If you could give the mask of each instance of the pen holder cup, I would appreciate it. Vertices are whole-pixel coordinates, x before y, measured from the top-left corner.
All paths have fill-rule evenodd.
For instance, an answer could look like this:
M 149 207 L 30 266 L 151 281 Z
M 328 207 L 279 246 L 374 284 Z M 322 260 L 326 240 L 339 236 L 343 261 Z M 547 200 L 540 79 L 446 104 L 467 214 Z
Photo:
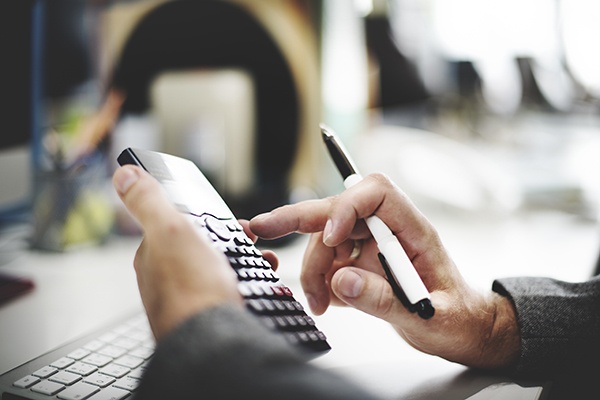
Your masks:
M 33 231 L 31 239 L 32 248 L 53 251 L 62 251 L 72 246 L 103 242 L 110 232 L 114 219 L 114 211 L 108 194 L 106 190 L 106 169 L 103 163 L 98 163 L 61 170 L 41 171 L 36 174 L 33 213 Z

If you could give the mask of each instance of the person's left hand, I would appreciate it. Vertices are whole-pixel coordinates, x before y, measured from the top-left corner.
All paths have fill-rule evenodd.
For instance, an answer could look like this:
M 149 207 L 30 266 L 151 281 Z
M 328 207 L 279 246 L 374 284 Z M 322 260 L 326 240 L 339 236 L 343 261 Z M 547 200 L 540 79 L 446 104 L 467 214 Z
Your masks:
M 195 314 L 216 305 L 227 303 L 243 306 L 242 299 L 237 289 L 237 279 L 225 256 L 214 248 L 206 237 L 198 232 L 183 214 L 178 211 L 166 196 L 159 184 L 153 177 L 139 167 L 128 165 L 120 168 L 114 173 L 113 182 L 118 193 L 127 208 L 140 224 L 144 233 L 144 238 L 137 252 L 134 262 L 140 292 L 154 335 L 158 340 L 185 320 Z M 272 252 L 263 252 L 264 256 L 273 266 L 277 267 L 277 259 Z M 240 221 L 246 232 L 250 233 L 247 221 Z M 256 235 L 250 234 L 251 239 L 256 240 Z

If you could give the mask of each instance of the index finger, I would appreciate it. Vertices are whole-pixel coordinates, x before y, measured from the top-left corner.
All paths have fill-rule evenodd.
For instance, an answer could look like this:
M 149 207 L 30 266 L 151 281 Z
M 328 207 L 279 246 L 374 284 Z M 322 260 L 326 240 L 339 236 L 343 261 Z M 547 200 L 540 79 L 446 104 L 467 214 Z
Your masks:
M 315 233 L 323 230 L 327 221 L 329 211 L 331 204 L 330 198 L 315 200 L 310 200 L 290 205 L 280 207 L 268 213 L 262 214 L 255 217 L 250 221 L 250 229 L 258 236 L 265 239 L 274 239 L 294 232 L 301 233 Z

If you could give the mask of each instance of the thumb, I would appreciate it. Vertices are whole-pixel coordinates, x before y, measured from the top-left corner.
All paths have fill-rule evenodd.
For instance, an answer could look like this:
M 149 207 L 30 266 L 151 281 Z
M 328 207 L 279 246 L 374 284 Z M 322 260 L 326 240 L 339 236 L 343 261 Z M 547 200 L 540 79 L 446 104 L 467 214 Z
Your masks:
M 160 227 L 172 220 L 179 214 L 156 179 L 139 167 L 131 165 L 125 165 L 116 170 L 113 176 L 113 183 L 115 188 L 129 212 L 136 218 L 141 225 L 144 231 Z
M 349 305 L 357 309 L 386 321 L 391 322 L 409 313 L 395 296 L 391 287 L 387 280 L 378 274 L 358 268 L 352 267 L 345 267 L 340 269 L 332 276 L 331 285 L 332 290 L 337 297 Z

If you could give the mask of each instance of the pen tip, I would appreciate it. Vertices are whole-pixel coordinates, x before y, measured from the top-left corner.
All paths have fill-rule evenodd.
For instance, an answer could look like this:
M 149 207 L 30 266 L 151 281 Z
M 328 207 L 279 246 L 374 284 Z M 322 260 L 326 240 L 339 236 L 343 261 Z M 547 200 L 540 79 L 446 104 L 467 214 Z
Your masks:
M 334 136 L 333 131 L 329 127 L 322 123 L 319 125 L 321 130 L 322 136 L 324 140 L 331 138 Z

